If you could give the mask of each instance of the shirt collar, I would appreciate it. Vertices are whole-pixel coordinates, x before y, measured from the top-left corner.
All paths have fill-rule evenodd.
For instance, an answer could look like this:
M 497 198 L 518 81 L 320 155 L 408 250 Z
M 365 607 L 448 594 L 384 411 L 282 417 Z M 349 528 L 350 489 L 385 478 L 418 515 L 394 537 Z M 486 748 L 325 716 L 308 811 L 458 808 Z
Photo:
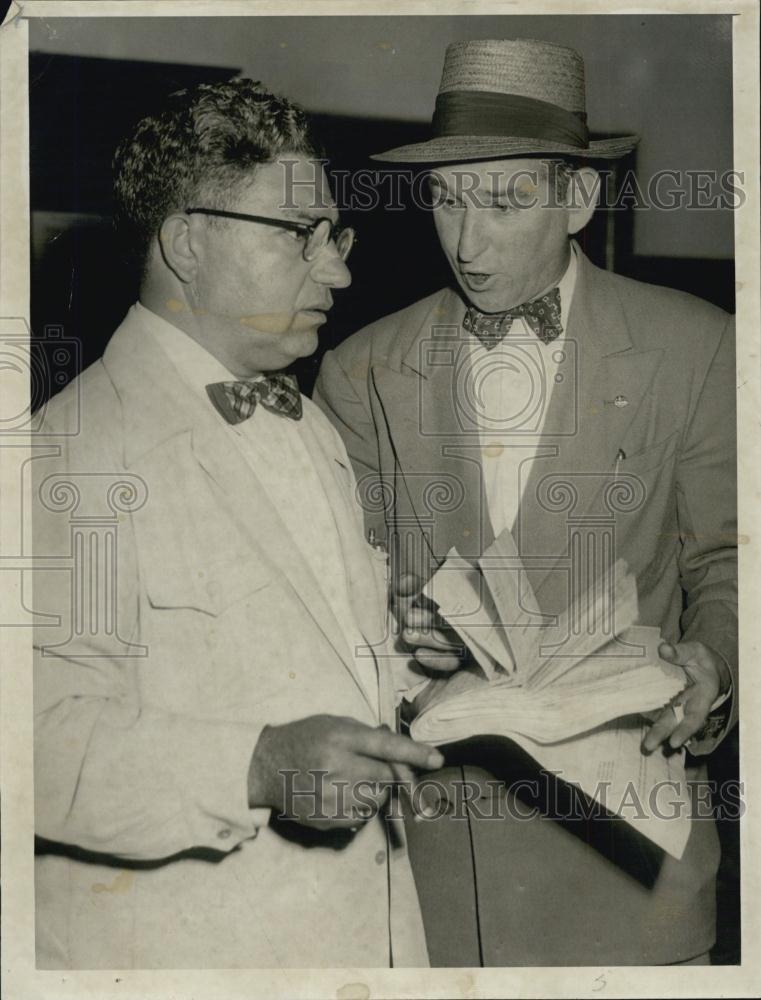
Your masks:
M 569 259 L 566 269 L 562 277 L 542 294 L 546 294 L 553 288 L 557 288 L 560 296 L 561 320 L 564 334 L 567 324 L 566 319 L 569 314 L 576 284 L 578 269 L 578 248 L 576 242 L 571 239 Z M 540 299 L 542 295 L 534 297 Z
M 557 284 L 560 297 L 561 309 L 561 321 L 563 328 L 564 335 L 567 327 L 567 318 L 569 314 L 575 289 L 578 271 L 578 248 L 576 242 L 571 240 L 571 251 L 567 268 L 563 276 Z
M 205 385 L 215 382 L 237 380 L 237 378 L 209 352 L 196 341 L 183 331 L 139 302 L 132 307 L 143 326 L 154 338 L 176 369 L 184 382 L 208 403 Z

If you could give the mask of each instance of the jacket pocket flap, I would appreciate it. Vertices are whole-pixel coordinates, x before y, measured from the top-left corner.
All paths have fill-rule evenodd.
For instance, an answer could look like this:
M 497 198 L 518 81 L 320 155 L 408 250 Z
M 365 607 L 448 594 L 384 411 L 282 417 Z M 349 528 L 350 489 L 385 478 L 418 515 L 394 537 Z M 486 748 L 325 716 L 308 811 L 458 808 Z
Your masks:
M 225 610 L 248 595 L 270 585 L 271 573 L 267 567 L 251 558 L 249 553 L 248 557 L 232 561 L 226 560 L 199 566 L 182 565 L 165 563 L 152 565 L 147 573 L 146 590 L 150 605 L 156 609 L 185 608 L 194 609 L 215 616 L 222 614 Z

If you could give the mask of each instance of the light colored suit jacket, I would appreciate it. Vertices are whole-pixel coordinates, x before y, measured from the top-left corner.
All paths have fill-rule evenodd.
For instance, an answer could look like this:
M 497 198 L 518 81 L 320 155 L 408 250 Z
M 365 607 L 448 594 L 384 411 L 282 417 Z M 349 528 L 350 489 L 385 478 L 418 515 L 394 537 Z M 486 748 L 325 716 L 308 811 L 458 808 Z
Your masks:
M 169 968 L 388 966 L 428 964 L 401 824 L 376 819 L 353 837 L 330 837 L 272 823 L 265 811 L 248 809 L 245 775 L 261 727 L 323 713 L 393 724 L 393 690 L 387 672 L 380 670 L 380 718 L 365 694 L 351 651 L 321 589 L 254 473 L 238 453 L 215 410 L 191 398 L 168 358 L 132 313 L 115 333 L 103 357 L 49 404 L 32 467 L 34 550 L 44 568 L 35 573 L 34 607 L 41 619 L 35 638 L 36 826 L 43 848 L 37 860 L 38 963 L 44 967 Z M 366 541 L 352 493 L 353 477 L 341 441 L 326 421 L 320 431 L 329 459 L 319 471 L 339 524 L 356 620 L 371 642 L 385 633 L 385 568 Z
M 726 659 L 737 691 L 735 363 L 732 317 L 701 300 L 672 290 L 645 285 L 599 270 L 579 253 L 579 272 L 567 324 L 566 349 L 575 352 L 565 377 L 554 388 L 542 434 L 542 448 L 525 483 L 515 525 L 516 540 L 543 613 L 556 614 L 567 608 L 570 582 L 568 551 L 570 534 L 585 522 L 612 539 L 613 552 L 628 563 L 637 579 L 641 623 L 660 627 L 667 640 L 700 639 Z M 461 324 L 465 308 L 460 296 L 447 288 L 369 326 L 325 356 L 314 395 L 341 433 L 357 474 L 367 521 L 397 554 L 395 572 L 411 570 L 427 578 L 453 545 L 465 557 L 477 557 L 493 539 L 482 478 L 480 440 L 467 404 Z M 532 911 L 531 885 L 546 886 L 545 871 L 580 870 L 581 859 L 568 853 L 572 839 L 544 831 L 529 842 L 519 868 L 526 891 L 511 909 L 518 915 L 511 947 L 517 963 L 593 961 L 674 961 L 711 946 L 713 930 L 713 877 L 717 861 L 716 836 L 711 823 L 697 823 L 681 863 L 666 857 L 654 890 L 646 892 L 625 874 L 613 879 L 606 862 L 584 869 L 602 888 L 570 893 L 564 906 L 562 881 L 553 896 L 552 916 L 563 930 L 553 941 L 549 911 L 540 891 Z M 488 931 L 487 900 L 498 894 L 511 898 L 504 856 L 489 853 L 497 824 L 481 823 L 473 844 L 486 964 L 492 940 L 498 965 L 511 950 L 505 923 Z M 695 748 L 704 753 L 714 748 L 715 738 Z M 544 927 L 547 937 L 538 943 L 536 929 Z

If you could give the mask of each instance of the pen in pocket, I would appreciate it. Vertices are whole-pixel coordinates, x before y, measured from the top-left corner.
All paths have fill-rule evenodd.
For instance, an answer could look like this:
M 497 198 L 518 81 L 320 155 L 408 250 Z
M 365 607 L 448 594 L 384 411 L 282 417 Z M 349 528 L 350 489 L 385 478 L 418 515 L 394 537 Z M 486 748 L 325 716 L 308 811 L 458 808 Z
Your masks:
M 378 551 L 386 553 L 387 552 L 387 548 L 385 544 L 382 540 L 378 539 L 374 528 L 370 528 L 368 534 L 367 541 L 370 546 Z

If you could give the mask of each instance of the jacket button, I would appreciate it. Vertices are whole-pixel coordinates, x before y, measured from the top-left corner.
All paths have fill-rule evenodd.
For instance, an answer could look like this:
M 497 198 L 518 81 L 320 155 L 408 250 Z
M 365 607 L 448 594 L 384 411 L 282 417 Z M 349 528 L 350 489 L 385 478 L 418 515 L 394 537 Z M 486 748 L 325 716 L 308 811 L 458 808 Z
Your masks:
M 385 863 L 386 859 L 386 852 L 380 849 L 375 856 L 375 860 L 376 864 L 381 865 Z
M 219 831 L 217 835 L 219 839 L 228 839 L 231 835 L 231 830 L 228 828 L 224 828 Z

